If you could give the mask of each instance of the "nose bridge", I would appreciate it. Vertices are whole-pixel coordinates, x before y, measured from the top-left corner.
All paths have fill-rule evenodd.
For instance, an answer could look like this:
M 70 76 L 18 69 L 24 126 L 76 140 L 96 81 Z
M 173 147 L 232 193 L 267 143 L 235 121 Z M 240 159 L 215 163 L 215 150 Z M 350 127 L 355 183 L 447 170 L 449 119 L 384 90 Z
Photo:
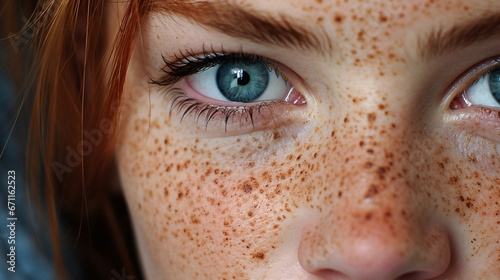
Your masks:
M 338 188 L 351 199 L 355 199 L 363 205 L 395 203 L 411 194 L 412 177 L 409 171 L 410 167 L 416 168 L 415 155 L 419 153 L 413 138 L 408 138 L 407 133 L 412 125 L 403 122 L 411 117 L 403 115 L 410 113 L 399 110 L 391 111 L 384 105 L 380 105 L 368 106 L 362 112 L 346 114 L 342 128 L 332 141 L 333 149 L 326 151 L 332 158 L 331 163 L 327 168 L 332 169 L 327 173 L 334 173 L 339 174 L 341 179 L 338 183 Z
M 385 105 L 373 104 L 356 113 L 346 113 L 341 124 L 329 143 L 323 147 L 327 160 L 322 172 L 326 174 L 322 189 L 331 194 L 321 196 L 321 212 L 318 219 L 303 230 L 299 256 L 305 268 L 317 275 L 331 275 L 327 279 L 334 279 L 338 273 L 352 277 L 346 279 L 395 279 L 399 276 L 407 274 L 418 279 L 427 279 L 429 275 L 439 275 L 447 265 L 449 260 L 449 248 L 445 230 L 428 220 L 429 216 L 426 209 L 419 206 L 423 199 L 426 187 L 419 178 L 419 172 L 424 171 L 426 154 L 419 143 L 424 137 L 414 138 L 418 130 L 411 125 L 412 113 L 401 106 L 393 110 Z

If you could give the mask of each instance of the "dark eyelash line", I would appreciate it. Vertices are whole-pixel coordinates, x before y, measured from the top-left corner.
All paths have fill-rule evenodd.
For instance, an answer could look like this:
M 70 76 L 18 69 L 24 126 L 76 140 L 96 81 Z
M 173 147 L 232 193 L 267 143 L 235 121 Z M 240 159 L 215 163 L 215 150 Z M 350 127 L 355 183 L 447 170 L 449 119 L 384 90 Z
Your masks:
M 162 59 L 166 66 L 160 70 L 165 74 L 161 79 L 155 80 L 150 78 L 150 82 L 153 84 L 163 86 L 170 86 L 181 80 L 183 78 L 203 71 L 221 64 L 226 61 L 233 60 L 241 60 L 251 64 L 260 62 L 266 65 L 269 70 L 274 70 L 276 74 L 281 76 L 277 68 L 271 60 L 253 54 L 243 53 L 242 51 L 233 53 L 227 52 L 223 50 L 216 52 L 212 46 L 210 51 L 204 46 L 202 50 L 202 54 L 197 54 L 190 50 L 181 51 L 179 55 L 178 54 L 174 54 L 175 60 L 168 60 L 162 53 Z
M 235 118 L 243 122 L 250 121 L 252 125 L 252 128 L 255 128 L 254 119 L 254 114 L 256 113 L 260 114 L 263 109 L 267 109 L 271 112 L 273 107 L 277 105 L 280 102 L 273 101 L 261 103 L 250 106 L 240 106 L 236 107 L 218 106 L 204 103 L 185 95 L 182 89 L 178 88 L 173 88 L 168 90 L 165 94 L 170 97 L 169 103 L 170 103 L 169 115 L 171 116 L 174 111 L 181 115 L 181 123 L 188 115 L 193 115 L 197 123 L 203 115 L 205 119 L 205 132 L 208 128 L 208 124 L 214 119 L 217 119 L 223 117 L 222 121 L 224 121 L 224 131 L 227 132 L 227 127 L 231 120 Z

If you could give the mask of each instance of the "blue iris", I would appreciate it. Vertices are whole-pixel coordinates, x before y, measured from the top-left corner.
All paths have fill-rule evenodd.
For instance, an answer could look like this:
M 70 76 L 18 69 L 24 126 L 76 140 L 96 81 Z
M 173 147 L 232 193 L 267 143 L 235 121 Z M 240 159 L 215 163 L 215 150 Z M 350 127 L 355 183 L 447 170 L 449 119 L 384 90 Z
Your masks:
M 492 94 L 496 101 L 500 103 L 500 68 L 489 73 L 489 87 Z
M 246 103 L 254 101 L 260 97 L 265 91 L 268 86 L 270 77 L 270 72 L 267 66 L 261 62 L 237 61 L 226 61 L 221 64 L 217 72 L 216 79 L 217 85 L 221 93 L 230 101 Z

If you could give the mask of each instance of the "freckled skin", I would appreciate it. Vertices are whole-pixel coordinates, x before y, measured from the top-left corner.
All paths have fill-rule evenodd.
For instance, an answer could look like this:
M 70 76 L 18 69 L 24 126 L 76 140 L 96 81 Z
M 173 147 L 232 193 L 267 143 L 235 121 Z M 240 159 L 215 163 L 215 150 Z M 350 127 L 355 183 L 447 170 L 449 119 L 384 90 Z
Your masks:
M 495 279 L 500 273 L 500 215 L 499 136 L 479 137 L 471 125 L 449 121 L 445 116 L 455 113 L 441 103 L 442 95 L 427 88 L 432 83 L 445 82 L 428 75 L 436 64 L 420 61 L 415 49 L 417 35 L 426 34 L 436 26 L 453 24 L 482 14 L 485 9 L 500 10 L 496 1 L 484 1 L 467 8 L 462 1 L 253 1 L 241 5 L 293 15 L 303 22 L 323 27 L 335 40 L 332 54 L 302 53 L 249 43 L 244 45 L 246 50 L 262 55 L 284 52 L 276 57 L 302 77 L 307 87 L 296 86 L 308 101 L 307 106 L 288 109 L 290 114 L 272 115 L 276 120 L 239 133 L 235 125 L 226 133 L 220 123 L 212 123 L 204 130 L 203 122 L 189 116 L 182 120 L 176 109 L 171 112 L 164 91 L 148 84 L 148 74 L 157 74 L 161 66 L 161 55 L 184 48 L 198 48 L 204 43 L 221 44 L 238 52 L 241 41 L 188 26 L 182 36 L 163 25 L 174 20 L 154 21 L 143 29 L 143 47 L 136 46 L 125 85 L 124 111 L 116 151 L 116 156 L 124 192 L 131 212 L 144 271 L 148 279 L 376 279 Z M 471 66 L 485 58 L 476 53 L 469 61 Z M 439 62 L 451 64 L 457 58 L 452 55 Z M 449 65 L 450 74 L 457 72 Z

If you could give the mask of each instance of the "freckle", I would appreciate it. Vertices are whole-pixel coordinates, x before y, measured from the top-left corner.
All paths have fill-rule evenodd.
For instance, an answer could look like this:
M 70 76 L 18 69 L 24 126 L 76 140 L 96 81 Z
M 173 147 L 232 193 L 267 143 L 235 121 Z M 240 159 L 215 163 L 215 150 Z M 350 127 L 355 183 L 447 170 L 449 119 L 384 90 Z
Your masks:
M 358 41 L 362 41 L 363 43 L 364 39 L 364 31 L 362 30 L 357 33 L 357 37 Z
M 263 259 L 265 258 L 265 254 L 261 252 L 258 252 L 253 254 L 253 258 L 256 258 L 264 260 Z
M 367 149 L 367 153 L 369 154 L 373 154 L 374 152 L 374 150 L 372 149 Z
M 247 215 L 250 217 L 252 217 L 254 215 L 253 211 L 248 211 Z
M 340 14 L 335 14 L 334 16 L 334 20 L 335 22 L 340 24 L 341 23 L 342 23 L 344 16 Z
M 364 166 L 366 166 L 364 167 L 368 169 L 371 168 L 373 165 L 373 163 L 369 162 L 366 162 Z
M 369 113 L 367 116 L 367 118 L 369 122 L 373 122 L 375 121 L 377 116 L 376 113 Z
M 277 141 L 278 140 L 281 138 L 282 138 L 282 134 L 278 131 L 274 131 L 273 134 L 273 140 Z
M 348 123 L 349 122 L 349 118 L 345 117 L 347 118 L 344 118 L 344 123 Z
M 338 192 L 338 197 L 341 198 L 343 194 L 343 192 L 341 191 Z
M 388 19 L 386 15 L 380 14 L 379 19 L 380 22 L 383 23 L 387 21 Z
M 249 193 L 251 193 L 253 189 L 250 185 L 247 184 L 246 183 L 243 187 L 244 192 Z
M 365 219 L 366 220 L 371 220 L 372 219 L 372 215 L 373 214 L 370 213 L 366 214 Z
M 451 184 L 457 183 L 458 181 L 458 177 L 454 176 L 449 178 Z
M 335 132 L 336 131 L 332 130 L 331 135 L 331 137 L 334 137 L 335 136 Z
M 181 193 L 180 191 L 178 194 L 178 199 L 182 199 L 183 195 L 182 191 Z
M 371 198 L 376 195 L 378 194 L 378 190 L 377 186 L 372 184 L 367 191 L 364 197 L 366 199 Z
M 167 196 L 169 195 L 168 189 L 166 188 L 164 188 L 164 195 Z
M 375 58 L 375 55 L 371 53 L 370 52 L 367 56 L 368 59 L 371 59 Z

